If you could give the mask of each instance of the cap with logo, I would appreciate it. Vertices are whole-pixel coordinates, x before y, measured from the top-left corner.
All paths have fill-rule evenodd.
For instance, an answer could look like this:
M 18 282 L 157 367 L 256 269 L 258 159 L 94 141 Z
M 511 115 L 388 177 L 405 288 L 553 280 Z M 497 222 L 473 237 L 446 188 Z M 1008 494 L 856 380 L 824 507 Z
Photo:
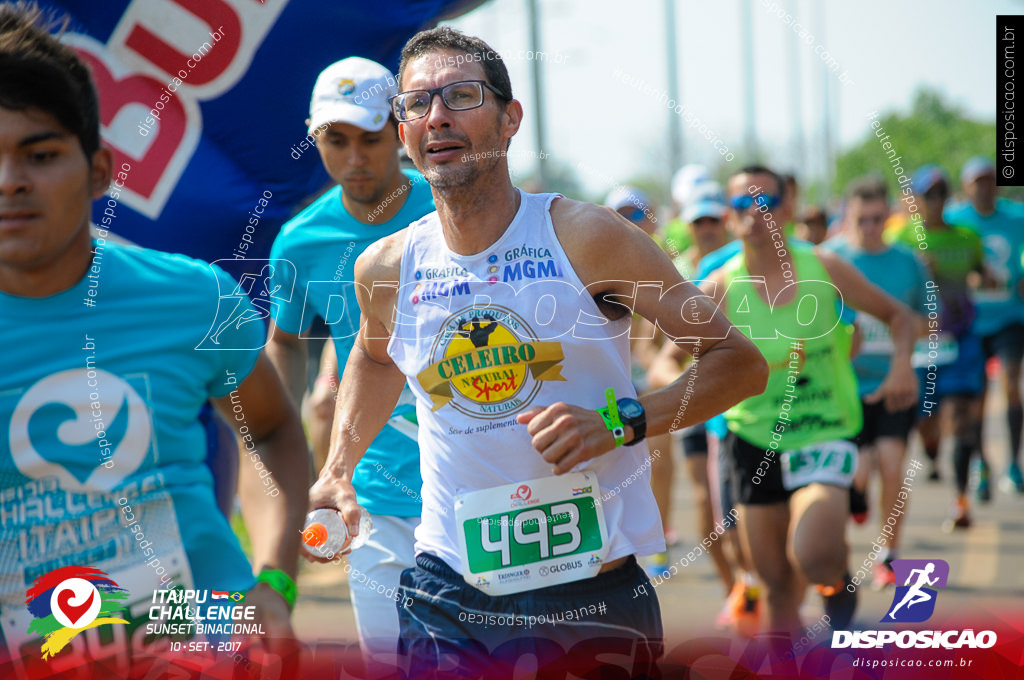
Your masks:
M 379 63 L 360 57 L 350 57 L 331 64 L 321 72 L 314 87 L 310 108 L 309 132 L 333 122 L 348 123 L 372 132 L 379 131 L 387 124 L 391 109 L 387 99 L 397 93 L 397 82 L 390 71 Z
M 689 197 L 683 209 L 682 217 L 684 222 L 692 223 L 702 218 L 709 217 L 720 219 L 725 215 L 726 211 L 725 197 L 721 187 L 716 181 L 703 181 L 693 186 L 689 193 Z

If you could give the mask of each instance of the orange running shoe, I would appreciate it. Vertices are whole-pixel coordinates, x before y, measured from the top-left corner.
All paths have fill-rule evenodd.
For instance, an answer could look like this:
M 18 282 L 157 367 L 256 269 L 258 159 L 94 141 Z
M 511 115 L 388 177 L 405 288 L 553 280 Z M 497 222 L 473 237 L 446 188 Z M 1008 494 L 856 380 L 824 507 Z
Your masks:
M 761 623 L 761 609 L 759 595 L 759 588 L 755 585 L 747 585 L 740 581 L 735 584 L 723 608 L 716 618 L 716 625 L 720 628 L 732 628 L 740 637 L 751 638 L 759 632 Z

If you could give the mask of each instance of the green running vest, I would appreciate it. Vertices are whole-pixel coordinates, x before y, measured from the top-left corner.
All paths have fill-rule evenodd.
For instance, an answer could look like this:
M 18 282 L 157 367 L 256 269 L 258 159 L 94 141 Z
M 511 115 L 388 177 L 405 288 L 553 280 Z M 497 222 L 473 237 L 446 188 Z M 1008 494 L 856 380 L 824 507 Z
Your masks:
M 862 413 L 855 374 L 849 357 L 853 327 L 839 322 L 841 299 L 826 270 L 811 247 L 789 243 L 797 291 L 789 303 L 771 308 L 758 291 L 765 292 L 765 283 L 751 279 L 742 252 L 723 265 L 727 288 L 722 307 L 730 321 L 754 342 L 769 364 L 770 374 L 765 392 L 740 402 L 725 413 L 729 430 L 756 446 L 768 448 L 771 441 L 776 441 L 778 451 L 800 449 L 804 446 L 855 436 L 862 428 Z

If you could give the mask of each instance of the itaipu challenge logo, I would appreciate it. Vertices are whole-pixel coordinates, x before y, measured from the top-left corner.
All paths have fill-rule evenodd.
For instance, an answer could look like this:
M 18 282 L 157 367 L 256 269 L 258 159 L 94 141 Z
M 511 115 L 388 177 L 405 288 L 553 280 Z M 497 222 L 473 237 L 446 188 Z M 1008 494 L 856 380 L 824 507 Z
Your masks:
M 75 637 L 84 630 L 106 624 L 129 624 L 126 620 L 117 617 L 123 608 L 119 601 L 128 597 L 128 592 L 120 587 L 102 570 L 90 567 L 70 566 L 56 569 L 37 578 L 27 592 L 26 603 L 28 610 L 35 617 L 27 629 L 27 633 L 45 636 L 41 649 L 44 660 L 57 654 Z
M 523 319 L 510 309 L 495 305 L 486 308 L 472 307 L 458 311 L 446 320 L 431 349 L 430 364 L 417 375 L 420 384 L 431 397 L 435 411 L 449 404 L 458 411 L 473 418 L 496 418 L 512 414 L 527 408 L 539 390 L 543 380 L 563 380 L 560 363 L 565 358 L 559 342 L 539 342 L 538 337 Z

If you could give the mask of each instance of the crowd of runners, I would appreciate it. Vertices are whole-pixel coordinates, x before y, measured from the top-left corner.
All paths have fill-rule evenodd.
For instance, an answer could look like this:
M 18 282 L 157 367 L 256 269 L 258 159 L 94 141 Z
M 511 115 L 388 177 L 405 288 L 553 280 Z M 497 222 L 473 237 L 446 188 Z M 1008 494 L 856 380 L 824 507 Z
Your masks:
M 667 552 L 682 528 L 668 525 L 674 484 L 693 485 L 697 527 L 723 586 L 723 610 L 715 623 L 743 635 L 801 632 L 800 605 L 813 585 L 835 630 L 849 628 L 856 608 L 845 528 L 872 515 L 890 537 L 873 570 L 874 587 L 892 586 L 902 520 L 914 507 L 901 487 L 909 439 L 918 432 L 938 480 L 937 456 L 945 437 L 954 465 L 948 531 L 970 531 L 972 499 L 987 503 L 995 491 L 1024 494 L 1020 466 L 1024 207 L 997 197 L 994 164 L 981 156 L 965 163 L 956 183 L 934 164 L 920 168 L 891 196 L 884 176 L 859 178 L 847 187 L 838 214 L 800 204 L 797 179 L 762 164 L 712 171 L 688 164 L 672 179 L 673 206 L 654 206 L 638 188 L 616 186 L 603 207 L 513 186 L 505 153 L 525 116 L 501 58 L 485 41 L 444 27 L 420 32 L 403 47 L 398 75 L 368 59 L 349 57 L 328 66 L 313 85 L 307 125 L 333 186 L 285 225 L 233 311 L 217 306 L 238 284 L 219 268 L 184 257 L 106 241 L 90 231 L 90 207 L 111 184 L 112 154 L 101 146 L 96 92 L 84 63 L 26 10 L 0 6 L 0 333 L 9 357 L 0 380 L 0 412 L 6 425 L 0 453 L 3 510 L 0 611 L 21 607 L 34 575 L 83 560 L 145 591 L 162 587 L 139 547 L 121 536 L 117 499 L 129 501 L 184 588 L 247 591 L 270 640 L 290 636 L 303 520 L 308 509 L 337 508 L 355 535 L 363 508 L 373 517 L 366 543 L 345 557 L 361 647 L 371 668 L 402 659 L 414 675 L 448 663 L 452 672 L 479 675 L 510 636 L 544 662 L 629 641 L 637 671 L 663 655 L 662 615 L 653 584 L 673 573 Z M 213 491 L 218 460 L 242 452 L 237 490 L 253 549 L 248 562 Z M 992 385 L 1004 390 L 1011 459 L 994 461 L 981 447 L 983 401 Z M 88 417 L 99 411 L 116 441 L 105 453 Z M 314 322 L 326 324 L 332 341 L 316 346 L 307 339 Z M 232 430 L 237 442 L 216 446 L 210 423 Z M 558 622 L 516 633 L 516 620 Z M 673 476 L 679 448 L 688 482 Z M 98 295 L 89 291 L 88 272 L 99 278 Z

